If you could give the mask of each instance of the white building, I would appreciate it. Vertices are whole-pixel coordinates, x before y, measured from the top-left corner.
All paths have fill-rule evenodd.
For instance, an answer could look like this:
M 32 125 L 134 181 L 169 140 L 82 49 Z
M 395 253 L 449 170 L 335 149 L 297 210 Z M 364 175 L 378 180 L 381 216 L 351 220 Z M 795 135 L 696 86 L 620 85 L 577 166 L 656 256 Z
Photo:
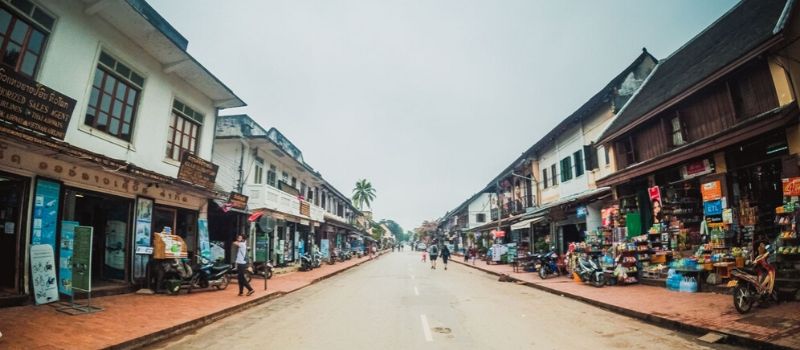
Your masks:
M 60 292 L 71 293 L 68 267 L 71 239 L 69 228 L 73 223 L 94 228 L 94 248 L 91 269 L 95 287 L 140 282 L 148 256 L 136 253 L 151 244 L 151 233 L 168 227 L 185 239 L 191 256 L 198 253 L 205 240 L 206 202 L 216 194 L 201 177 L 177 176 L 183 153 L 196 155 L 200 166 L 210 166 L 215 120 L 218 109 L 245 106 L 241 100 L 187 52 L 188 42 L 143 0 L 89 1 L 70 0 L 42 2 L 4 0 L 0 2 L 0 33 L 2 37 L 0 79 L 2 120 L 0 127 L 0 198 L 4 198 L 0 216 L 5 232 L 0 244 L 0 292 L 12 296 L 31 294 L 27 267 L 29 245 L 51 245 L 58 262 Z

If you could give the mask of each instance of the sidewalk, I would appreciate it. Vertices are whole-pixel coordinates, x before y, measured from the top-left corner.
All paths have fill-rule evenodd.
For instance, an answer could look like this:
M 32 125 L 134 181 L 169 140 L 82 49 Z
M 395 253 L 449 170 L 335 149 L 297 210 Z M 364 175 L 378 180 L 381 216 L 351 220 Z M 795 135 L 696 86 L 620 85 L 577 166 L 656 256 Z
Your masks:
M 771 347 L 800 349 L 800 302 L 792 302 L 773 305 L 768 308 L 755 308 L 749 314 L 741 315 L 733 308 L 732 296 L 712 293 L 683 293 L 670 291 L 665 288 L 644 285 L 612 286 L 596 288 L 587 284 L 577 283 L 565 277 L 554 277 L 544 280 L 540 279 L 536 273 L 528 272 L 514 273 L 511 265 L 487 265 L 485 261 L 476 261 L 474 266 L 463 262 L 463 257 L 454 257 L 453 261 L 496 275 L 506 274 L 518 281 L 535 288 L 575 299 L 619 313 L 670 328 L 678 328 L 697 333 L 716 332 L 725 334 L 743 345 L 750 347 Z
M 0 309 L 0 331 L 4 335 L 0 339 L 0 349 L 77 349 L 128 348 L 149 344 L 161 340 L 178 332 L 188 331 L 247 308 L 257 305 L 284 294 L 292 292 L 370 260 L 367 256 L 332 265 L 326 265 L 308 272 L 296 272 L 278 275 L 268 280 L 268 291 L 263 291 L 264 279 L 255 278 L 250 282 L 256 292 L 252 297 L 238 297 L 238 286 L 234 281 L 223 291 L 196 291 L 188 295 L 182 290 L 179 296 L 126 294 L 92 299 L 92 305 L 103 307 L 104 311 L 86 315 L 70 316 L 57 311 L 53 305 L 25 306 Z

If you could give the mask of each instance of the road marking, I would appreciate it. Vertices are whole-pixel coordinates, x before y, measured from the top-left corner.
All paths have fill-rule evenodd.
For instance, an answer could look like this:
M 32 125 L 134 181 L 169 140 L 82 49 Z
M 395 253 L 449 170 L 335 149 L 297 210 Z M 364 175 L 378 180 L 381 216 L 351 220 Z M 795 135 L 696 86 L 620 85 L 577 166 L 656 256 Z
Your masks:
M 430 329 L 426 315 L 422 314 L 420 316 L 421 318 L 421 322 L 423 330 L 423 331 L 426 341 L 431 342 L 433 341 L 432 335 Z
M 416 296 L 419 296 L 419 292 L 417 287 L 415 285 L 414 288 L 414 292 Z

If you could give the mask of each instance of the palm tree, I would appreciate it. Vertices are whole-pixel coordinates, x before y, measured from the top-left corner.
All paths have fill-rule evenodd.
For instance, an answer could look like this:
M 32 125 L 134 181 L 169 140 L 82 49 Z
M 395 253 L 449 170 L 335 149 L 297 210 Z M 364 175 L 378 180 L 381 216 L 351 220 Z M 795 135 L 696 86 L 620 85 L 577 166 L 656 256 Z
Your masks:
M 360 211 L 362 210 L 364 205 L 371 208 L 371 203 L 374 199 L 376 190 L 373 188 L 371 183 L 365 179 L 360 179 L 362 180 L 357 181 L 354 189 L 353 190 L 353 201 Z

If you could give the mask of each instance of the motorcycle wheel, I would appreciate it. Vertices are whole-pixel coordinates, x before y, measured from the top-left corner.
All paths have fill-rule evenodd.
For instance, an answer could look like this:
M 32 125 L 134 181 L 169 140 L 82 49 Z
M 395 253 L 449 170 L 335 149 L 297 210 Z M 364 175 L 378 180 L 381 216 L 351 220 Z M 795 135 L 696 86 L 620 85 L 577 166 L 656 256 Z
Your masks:
M 168 294 L 171 295 L 177 295 L 179 292 L 181 288 L 181 281 L 178 279 L 170 279 L 164 281 L 165 288 Z
M 735 309 L 741 314 L 746 314 L 751 310 L 755 300 L 755 292 L 750 284 L 741 285 L 743 284 L 741 282 L 734 287 L 733 294 L 733 301 Z
M 266 275 L 266 279 L 270 279 L 273 275 L 273 272 L 270 268 L 268 271 L 267 269 Z
M 229 287 L 228 286 L 230 283 L 231 285 L 231 279 L 226 275 L 224 276 L 222 276 L 222 278 L 219 283 L 214 287 L 217 287 L 217 289 L 222 290 Z
M 601 274 L 603 273 L 599 274 L 593 282 L 593 284 L 594 286 L 599 288 L 604 286 L 605 284 L 605 274 Z
M 248 271 L 245 272 L 245 278 L 248 283 L 250 283 L 252 279 L 253 273 L 248 270 Z
M 539 276 L 541 279 L 545 279 L 547 278 L 547 274 L 546 267 L 545 268 L 544 266 L 540 268 L 538 272 Z

